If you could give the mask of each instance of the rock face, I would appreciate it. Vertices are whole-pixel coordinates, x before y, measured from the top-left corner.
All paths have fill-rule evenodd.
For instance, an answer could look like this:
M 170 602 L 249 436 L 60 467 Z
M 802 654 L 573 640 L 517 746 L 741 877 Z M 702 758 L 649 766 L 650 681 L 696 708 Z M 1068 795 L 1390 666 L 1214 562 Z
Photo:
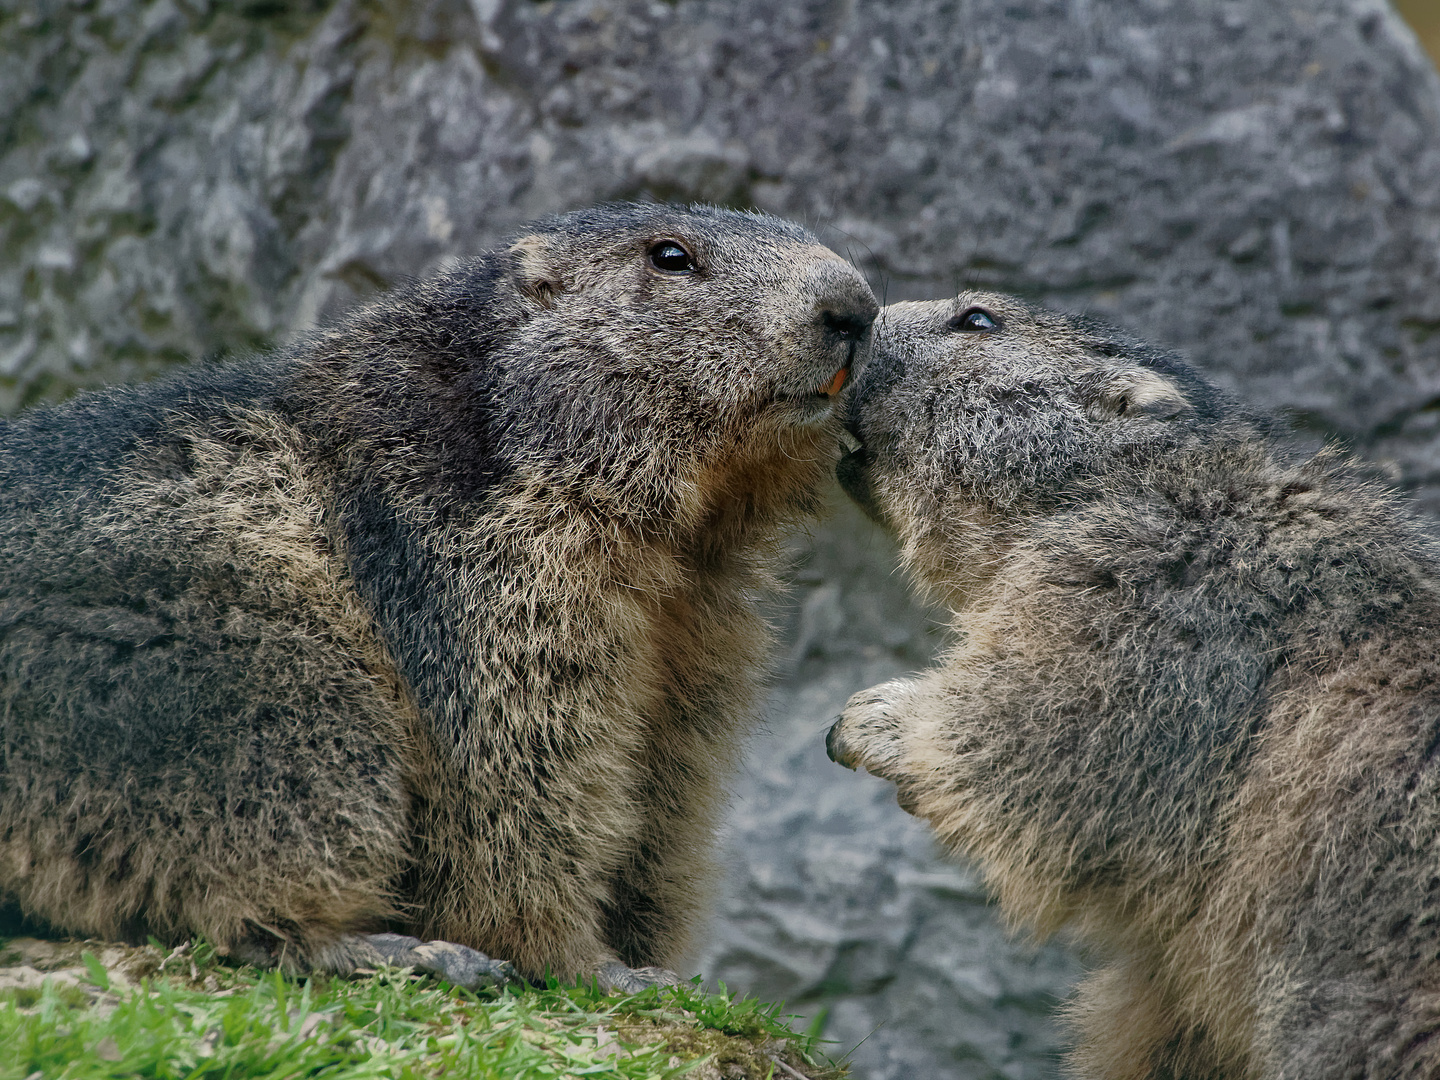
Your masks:
M 1343 436 L 1432 510 L 1440 510 L 1440 80 L 1384 0 L 803 0 L 550 0 L 312 0 L 308 5 L 257 0 L 41 0 L 0 6 L 0 410 L 56 397 L 80 385 L 146 376 L 174 361 L 276 343 L 399 279 L 489 245 L 527 218 L 601 199 L 647 197 L 755 205 L 807 223 L 856 260 L 890 300 L 944 295 L 972 283 L 1092 311 L 1182 349 L 1242 396 L 1291 412 L 1306 431 Z M 829 1011 L 827 1032 L 845 1049 L 870 1034 L 853 1058 L 862 1077 L 1051 1076 L 1058 1042 L 1046 1012 L 1079 970 L 1056 946 L 1036 951 L 1002 936 L 970 872 L 935 861 L 926 836 L 896 809 L 885 786 L 826 763 L 818 733 L 850 691 L 924 663 L 939 637 L 894 577 L 884 541 L 846 509 L 798 549 L 800 584 L 768 733 L 757 740 L 730 821 L 731 870 L 703 970 L 735 987 Z

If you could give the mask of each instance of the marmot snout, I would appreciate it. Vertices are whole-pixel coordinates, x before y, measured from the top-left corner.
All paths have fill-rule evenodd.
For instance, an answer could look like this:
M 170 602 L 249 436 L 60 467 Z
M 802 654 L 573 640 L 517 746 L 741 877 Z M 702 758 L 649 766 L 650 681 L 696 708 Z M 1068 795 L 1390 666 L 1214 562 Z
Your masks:
M 931 823 L 944 844 L 977 860 L 1008 918 L 1041 934 L 1067 929 L 1102 961 L 1068 1012 L 1081 1037 L 1071 1063 L 1086 1077 L 1343 1078 L 1440 1074 L 1440 762 L 1440 554 L 1429 532 L 1400 501 L 1366 481 L 1339 451 L 1305 454 L 1214 389 L 1177 358 L 1091 321 L 1036 310 L 1012 298 L 968 292 L 952 302 L 893 305 L 879 317 L 874 358 L 855 385 L 847 421 L 861 444 L 839 469 L 848 491 L 899 535 L 906 569 L 954 612 L 955 643 L 936 669 L 856 694 L 829 736 L 831 757 L 895 781 L 902 806 Z

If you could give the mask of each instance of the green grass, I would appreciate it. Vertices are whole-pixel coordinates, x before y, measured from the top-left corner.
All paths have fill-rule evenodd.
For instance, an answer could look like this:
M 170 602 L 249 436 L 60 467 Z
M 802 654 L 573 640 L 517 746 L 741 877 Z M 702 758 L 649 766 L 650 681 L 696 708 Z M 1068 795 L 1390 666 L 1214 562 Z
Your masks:
M 472 993 L 402 971 L 381 971 L 363 978 L 294 977 L 220 964 L 204 946 L 189 950 L 104 950 L 109 966 L 90 950 L 51 965 L 57 971 L 41 983 L 0 990 L 0 1080 L 36 1080 L 296 1078 L 519 1078 L 595 1077 L 599 1080 L 667 1080 L 674 1077 L 832 1080 L 845 1074 L 834 1065 L 822 1064 L 812 1038 L 791 1032 L 774 1005 L 704 991 L 693 985 L 626 996 L 605 996 L 593 985 L 558 985 Z M 20 960 L 0 947 L 0 963 Z

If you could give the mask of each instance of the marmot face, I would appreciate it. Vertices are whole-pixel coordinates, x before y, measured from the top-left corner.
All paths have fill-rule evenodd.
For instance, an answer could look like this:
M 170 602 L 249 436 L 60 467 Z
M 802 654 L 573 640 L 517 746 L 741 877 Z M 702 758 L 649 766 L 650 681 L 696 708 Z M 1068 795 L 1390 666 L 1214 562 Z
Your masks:
M 1228 409 L 1218 394 L 1173 356 L 1088 319 L 1036 309 L 1010 296 L 966 291 L 951 301 L 898 303 L 885 308 L 876 324 L 874 356 L 850 392 L 845 424 L 861 445 L 843 458 L 837 471 L 842 485 L 872 517 L 899 533 L 907 562 L 925 587 L 956 603 L 987 576 L 1005 542 L 1007 528 L 1065 500 L 1084 497 L 1088 478 L 1113 475 L 1216 424 Z
M 541 222 L 508 245 L 519 310 L 493 366 L 506 382 L 507 416 L 494 434 L 516 470 L 590 488 L 622 514 L 714 532 L 730 515 L 762 505 L 780 512 L 807 511 L 837 454 L 839 429 L 833 406 L 850 370 L 865 360 L 877 304 L 860 274 L 802 229 L 767 216 L 709 208 L 629 205 L 594 208 Z

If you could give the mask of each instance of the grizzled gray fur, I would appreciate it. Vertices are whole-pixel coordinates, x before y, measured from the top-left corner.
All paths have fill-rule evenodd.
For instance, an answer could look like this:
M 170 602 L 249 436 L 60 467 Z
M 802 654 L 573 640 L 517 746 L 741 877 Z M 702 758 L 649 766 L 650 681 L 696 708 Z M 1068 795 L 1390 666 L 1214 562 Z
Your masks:
M 1300 453 L 1170 355 L 1085 319 L 1050 314 L 997 294 L 963 293 L 955 301 L 898 304 L 883 311 L 873 361 L 855 387 L 848 420 L 862 445 L 841 462 L 841 479 L 865 508 L 895 531 L 913 578 L 953 612 L 955 643 L 935 669 L 855 694 L 829 736 L 832 757 L 895 782 L 901 805 L 931 824 L 945 847 L 976 859 L 1010 921 L 1040 934 L 1069 930 L 1100 960 L 1069 1012 L 1079 1037 L 1071 1065 L 1087 1078 L 1266 1078 L 1435 1077 L 1440 1063 L 1440 548 L 1404 503 L 1358 476 L 1343 452 Z

